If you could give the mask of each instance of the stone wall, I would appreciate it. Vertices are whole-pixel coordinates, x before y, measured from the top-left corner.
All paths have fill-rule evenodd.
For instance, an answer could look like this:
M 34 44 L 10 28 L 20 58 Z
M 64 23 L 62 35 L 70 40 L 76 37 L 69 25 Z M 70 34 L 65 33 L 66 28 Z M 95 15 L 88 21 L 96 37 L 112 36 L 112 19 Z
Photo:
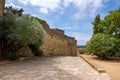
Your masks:
M 44 44 L 42 45 L 41 49 L 44 53 L 44 56 L 76 56 L 77 54 L 77 42 L 74 37 L 69 37 L 65 35 L 63 30 L 55 29 L 50 29 L 48 24 L 44 21 L 45 22 L 42 22 L 43 27 L 45 30 L 47 35 L 46 36 L 44 40 Z
M 24 46 L 26 47 L 23 47 L 16 51 L 17 55 L 20 57 L 33 57 L 34 55 L 31 50 L 28 46 Z
M 4 10 L 5 0 L 0 0 L 0 17 L 3 16 Z

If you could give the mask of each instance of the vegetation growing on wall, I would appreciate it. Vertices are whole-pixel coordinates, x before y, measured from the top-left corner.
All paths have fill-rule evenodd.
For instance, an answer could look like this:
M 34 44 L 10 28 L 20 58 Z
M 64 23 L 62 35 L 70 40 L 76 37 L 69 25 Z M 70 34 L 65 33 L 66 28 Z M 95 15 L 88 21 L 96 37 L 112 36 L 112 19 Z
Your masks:
M 43 42 L 43 40 L 45 33 L 44 29 L 43 29 L 41 24 L 40 23 L 36 18 L 32 17 L 31 16 L 26 14 L 22 14 L 23 9 L 22 11 L 22 9 L 19 10 L 11 8 L 13 7 L 10 7 L 6 8 L 6 11 L 4 17 L 3 15 L 3 20 L 0 21 L 0 31 L 1 29 L 0 33 L 2 53 L 1 55 L 2 57 L 6 57 L 7 58 L 6 54 L 7 56 L 10 53 L 14 53 L 21 47 L 32 45 L 37 47 L 38 50 L 38 52 L 40 47 Z
M 120 57 L 120 7 L 119 9 L 112 11 L 111 10 L 107 16 L 104 16 L 106 17 L 102 20 L 100 19 L 100 15 L 97 15 L 93 23 L 94 27 L 93 26 L 94 33 L 91 39 L 87 44 L 87 47 L 88 51 L 102 58 L 108 58 L 112 56 L 113 57 Z

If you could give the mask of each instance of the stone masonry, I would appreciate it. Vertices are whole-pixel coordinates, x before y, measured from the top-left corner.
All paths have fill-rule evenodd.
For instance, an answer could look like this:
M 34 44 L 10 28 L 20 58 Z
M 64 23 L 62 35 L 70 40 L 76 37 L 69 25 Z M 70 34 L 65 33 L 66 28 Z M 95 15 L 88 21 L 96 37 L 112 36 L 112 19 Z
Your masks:
M 44 53 L 44 56 L 76 56 L 77 54 L 77 42 L 74 37 L 69 37 L 65 35 L 63 30 L 58 29 L 54 28 L 55 29 L 50 29 L 49 26 L 46 21 L 43 21 L 42 23 L 43 27 L 46 32 L 47 35 L 44 40 L 44 44 L 42 45 L 41 49 Z
M 4 8 L 5 0 L 0 0 L 0 17 L 2 17 L 4 12 Z

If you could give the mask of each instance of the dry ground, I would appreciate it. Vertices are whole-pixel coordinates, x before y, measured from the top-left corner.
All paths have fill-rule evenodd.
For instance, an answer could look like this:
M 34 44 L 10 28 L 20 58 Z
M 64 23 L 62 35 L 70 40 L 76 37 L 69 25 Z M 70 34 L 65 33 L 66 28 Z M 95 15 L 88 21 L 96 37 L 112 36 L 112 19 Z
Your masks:
M 112 79 L 113 80 L 120 80 L 120 60 L 103 60 L 95 56 L 89 55 L 81 55 L 85 58 L 86 58 L 92 62 L 100 66 L 106 70 L 106 71 Z

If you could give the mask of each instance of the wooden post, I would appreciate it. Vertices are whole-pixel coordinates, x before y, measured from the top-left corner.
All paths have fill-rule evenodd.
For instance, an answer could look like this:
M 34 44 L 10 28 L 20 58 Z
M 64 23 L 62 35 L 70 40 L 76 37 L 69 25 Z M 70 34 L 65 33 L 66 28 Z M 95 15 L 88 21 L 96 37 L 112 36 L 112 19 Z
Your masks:
M 0 0 L 0 16 L 1 18 L 4 14 L 5 2 L 5 0 Z
M 5 2 L 5 0 L 0 0 L 0 18 L 1 20 L 4 14 Z M 0 40 L 0 58 L 1 60 L 1 56 L 3 47 L 3 43 L 1 39 Z M 1 30 L 0 29 L 0 31 L 1 31 Z

